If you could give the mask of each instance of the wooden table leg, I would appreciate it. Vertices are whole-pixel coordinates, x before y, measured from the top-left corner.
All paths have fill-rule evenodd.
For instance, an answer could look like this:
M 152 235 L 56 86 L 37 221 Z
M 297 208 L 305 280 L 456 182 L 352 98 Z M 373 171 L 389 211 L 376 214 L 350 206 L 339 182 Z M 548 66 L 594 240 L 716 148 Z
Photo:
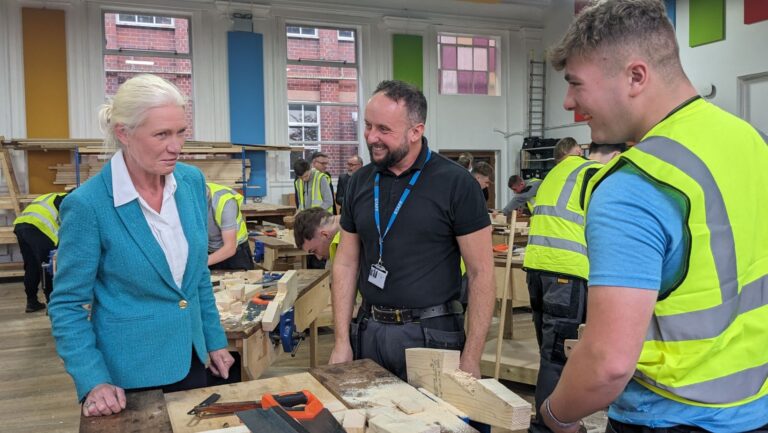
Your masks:
M 318 364 L 318 352 L 317 348 L 318 344 L 318 329 L 317 320 L 311 321 L 310 330 L 310 368 L 315 368 Z

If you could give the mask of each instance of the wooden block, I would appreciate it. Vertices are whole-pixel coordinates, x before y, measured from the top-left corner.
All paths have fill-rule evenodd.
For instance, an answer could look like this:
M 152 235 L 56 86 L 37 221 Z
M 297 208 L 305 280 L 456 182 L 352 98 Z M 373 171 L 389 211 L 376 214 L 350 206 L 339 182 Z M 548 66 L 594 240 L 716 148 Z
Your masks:
M 231 427 L 219 429 L 211 430 L 207 430 L 200 433 L 251 433 L 251 431 L 245 425 L 241 425 L 239 426 Z
M 406 398 L 395 401 L 396 406 L 403 412 L 409 415 L 417 413 L 424 411 L 424 407 L 414 400 L 415 399 Z
M 428 398 L 437 403 L 438 407 L 442 408 L 455 415 L 463 420 L 468 420 L 469 416 L 465 412 L 461 411 L 457 408 L 451 404 L 445 401 L 423 387 L 419 387 L 418 390 L 428 397 Z
M 276 296 L 269 304 L 266 309 L 262 318 L 262 329 L 265 331 L 272 331 L 277 327 L 282 313 L 292 307 L 297 297 L 298 287 L 298 276 L 296 271 L 291 270 L 286 272 L 277 284 L 278 288 Z
M 345 411 L 346 412 L 344 416 L 342 425 L 346 433 L 364 433 L 366 424 L 366 417 L 365 410 L 359 409 Z
M 235 284 L 229 284 L 225 287 L 229 295 L 233 300 L 242 301 L 244 300 L 244 295 L 245 291 L 244 288 L 244 284 L 240 283 Z
M 249 282 L 254 283 L 254 282 L 262 280 L 263 276 L 263 271 L 261 270 L 250 270 L 245 272 L 245 277 Z
M 428 423 L 418 418 L 402 416 L 403 417 L 392 417 L 388 415 L 380 415 L 368 420 L 370 431 L 374 433 L 401 433 L 405 432 L 412 433 L 440 433 L 440 427 L 438 424 Z
M 236 301 L 231 304 L 230 305 L 229 310 L 233 315 L 238 316 L 242 314 L 243 304 L 241 301 Z
M 406 350 L 407 375 L 409 383 L 417 387 L 423 387 L 468 414 L 472 420 L 512 430 L 525 430 L 529 427 L 531 405 L 494 379 L 476 379 L 469 374 L 459 370 L 459 351 L 416 348 Z

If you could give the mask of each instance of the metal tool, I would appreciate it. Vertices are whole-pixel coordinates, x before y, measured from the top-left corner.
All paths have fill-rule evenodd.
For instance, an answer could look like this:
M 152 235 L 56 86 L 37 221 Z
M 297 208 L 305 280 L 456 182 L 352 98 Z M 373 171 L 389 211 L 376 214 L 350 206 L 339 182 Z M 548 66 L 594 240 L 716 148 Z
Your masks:
M 284 352 L 291 353 L 291 357 L 295 357 L 298 349 L 299 343 L 303 341 L 306 337 L 305 332 L 298 332 L 295 325 L 294 309 L 293 307 L 281 314 L 278 327 L 269 334 L 275 344 L 281 344 Z
M 220 394 L 213 393 L 202 402 L 194 407 L 194 408 L 187 412 L 188 415 L 195 415 L 204 408 L 208 407 L 213 404 L 221 398 Z

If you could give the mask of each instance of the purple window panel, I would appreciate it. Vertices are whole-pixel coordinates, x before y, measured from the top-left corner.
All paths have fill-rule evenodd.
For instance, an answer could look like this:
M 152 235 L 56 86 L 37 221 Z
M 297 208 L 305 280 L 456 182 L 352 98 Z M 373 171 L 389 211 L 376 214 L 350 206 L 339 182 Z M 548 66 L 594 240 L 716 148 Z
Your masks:
M 473 38 L 473 44 L 476 46 L 481 46 L 485 47 L 488 46 L 489 40 L 488 38 L 484 38 L 477 37 Z
M 486 72 L 473 72 L 474 76 L 474 94 L 481 94 L 488 95 L 488 81 Z
M 473 94 L 472 83 L 472 76 L 473 72 L 469 71 L 458 71 L 458 93 L 463 94 Z
M 488 70 L 488 71 L 495 72 L 496 70 L 496 49 L 492 47 L 493 48 L 489 48 Z
M 441 69 L 457 69 L 457 47 L 454 45 L 441 45 Z

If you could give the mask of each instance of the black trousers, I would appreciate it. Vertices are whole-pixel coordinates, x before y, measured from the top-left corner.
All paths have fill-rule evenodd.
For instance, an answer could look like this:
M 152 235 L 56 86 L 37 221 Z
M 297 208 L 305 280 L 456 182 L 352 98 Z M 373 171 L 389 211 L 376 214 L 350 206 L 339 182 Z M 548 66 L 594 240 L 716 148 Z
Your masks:
M 606 427 L 606 433 L 691 433 L 706 432 L 708 431 L 698 427 L 681 425 L 671 427 L 659 428 L 652 428 L 644 426 L 627 424 L 619 422 L 610 418 Z M 745 433 L 764 433 L 768 432 L 768 425 L 759 428 Z
M 350 325 L 350 338 L 352 346 L 354 359 L 370 359 L 405 381 L 407 380 L 407 372 L 405 360 L 405 350 L 409 348 L 425 347 L 452 350 L 463 350 L 466 337 L 464 331 L 464 314 L 457 314 L 431 318 L 420 322 L 416 321 L 403 324 L 391 324 L 373 321 L 365 304 L 359 309 L 358 316 Z
M 235 352 L 230 352 L 236 362 L 230 367 L 228 380 L 212 374 L 199 359 L 193 347 L 189 372 L 185 378 L 175 383 L 153 387 L 126 389 L 126 393 L 154 390 L 160 389 L 165 393 L 175 392 L 232 383 L 237 383 L 241 381 L 241 361 L 239 353 Z
M 37 297 L 38 289 L 42 278 L 45 278 L 45 288 L 44 292 L 46 303 L 49 299 L 53 286 L 52 275 L 48 273 L 43 274 L 41 267 L 43 263 L 48 262 L 50 251 L 56 248 L 52 240 L 37 228 L 31 224 L 21 223 L 14 226 L 14 232 L 17 238 L 24 263 L 24 285 L 28 304 L 34 304 L 39 302 Z
M 249 241 L 242 242 L 244 243 L 239 244 L 234 255 L 223 261 L 212 265 L 208 268 L 211 270 L 253 270 L 255 267 L 252 259 L 253 255 L 250 249 Z
M 545 425 L 538 411 L 545 399 L 553 392 L 562 373 L 566 360 L 564 350 L 564 340 L 577 338 L 579 325 L 586 321 L 587 282 L 583 279 L 541 271 L 527 270 L 527 281 L 535 330 L 540 353 L 540 364 L 535 391 L 536 417 L 531 423 L 529 432 L 552 432 Z

